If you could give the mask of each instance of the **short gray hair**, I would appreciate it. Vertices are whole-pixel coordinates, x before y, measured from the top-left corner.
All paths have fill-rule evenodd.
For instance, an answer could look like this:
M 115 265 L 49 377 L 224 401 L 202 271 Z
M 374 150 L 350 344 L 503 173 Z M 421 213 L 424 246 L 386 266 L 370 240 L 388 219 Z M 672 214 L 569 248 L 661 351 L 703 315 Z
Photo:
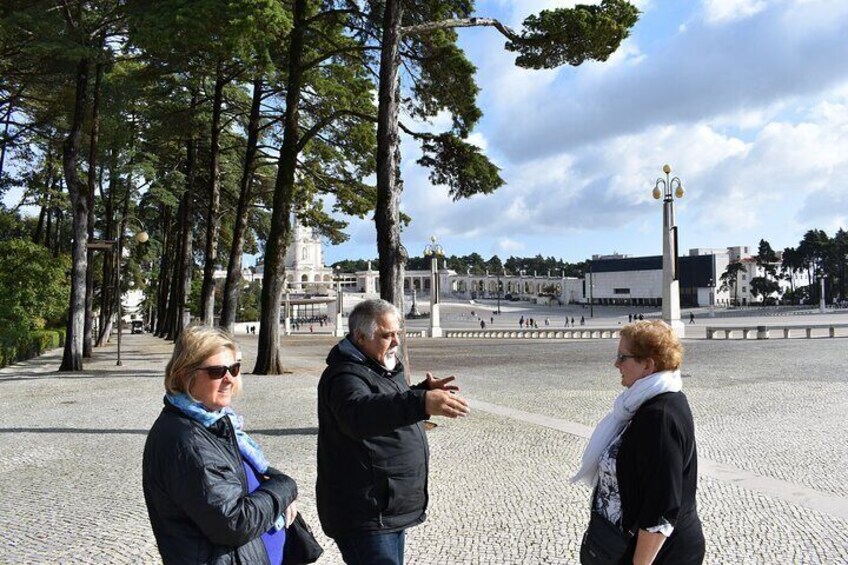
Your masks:
M 397 307 L 391 303 L 382 299 L 370 299 L 362 302 L 355 306 L 349 317 L 348 323 L 351 336 L 355 339 L 360 334 L 369 340 L 373 339 L 377 328 L 377 320 L 385 315 L 392 314 L 401 322 L 402 318 Z

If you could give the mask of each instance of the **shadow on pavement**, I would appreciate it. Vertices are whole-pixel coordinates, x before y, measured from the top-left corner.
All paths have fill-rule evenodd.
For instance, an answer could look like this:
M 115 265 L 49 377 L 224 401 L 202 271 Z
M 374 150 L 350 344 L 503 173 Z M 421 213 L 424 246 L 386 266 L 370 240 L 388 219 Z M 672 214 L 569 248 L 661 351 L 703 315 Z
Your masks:
M 0 434 L 7 433 L 35 433 L 58 434 L 118 434 L 141 435 L 147 435 L 149 430 L 121 429 L 107 429 L 85 428 L 57 428 L 0 428 Z
M 116 378 L 126 379 L 129 378 L 164 378 L 164 371 L 154 371 L 146 370 L 134 371 L 130 374 L 113 370 L 104 370 L 80 372 L 61 372 L 54 370 L 50 372 L 38 371 L 23 371 L 7 376 L 0 375 L 0 383 L 4 382 L 25 380 L 42 379 L 93 379 Z
M 308 435 L 317 435 L 318 431 L 318 427 L 309 427 L 305 428 L 275 429 L 255 430 L 257 429 L 248 430 L 249 435 L 260 435 L 283 436 Z

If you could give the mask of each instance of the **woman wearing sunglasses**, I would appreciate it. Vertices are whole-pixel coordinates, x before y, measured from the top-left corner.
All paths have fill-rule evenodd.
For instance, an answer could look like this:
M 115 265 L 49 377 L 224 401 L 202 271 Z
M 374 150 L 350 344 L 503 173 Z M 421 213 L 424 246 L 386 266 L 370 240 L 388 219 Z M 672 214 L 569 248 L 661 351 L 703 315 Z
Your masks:
M 232 397 L 241 387 L 239 353 L 236 343 L 222 330 L 203 327 L 185 329 L 176 341 L 172 357 L 166 368 L 164 408 L 148 434 L 143 457 L 143 488 L 150 521 L 164 563 L 255 564 L 279 565 L 282 561 L 286 527 L 295 519 L 297 487 L 291 478 L 270 467 L 260 447 L 242 428 L 241 420 L 230 407 Z
M 612 411 L 598 423 L 583 454 L 582 465 L 572 481 L 583 481 L 594 489 L 591 504 L 592 519 L 581 549 L 581 563 L 612 563 L 698 565 L 704 560 L 705 544 L 701 524 L 696 508 L 697 458 L 693 419 L 687 399 L 683 393 L 680 369 L 684 349 L 669 326 L 660 321 L 638 321 L 622 329 L 615 361 L 624 389 L 615 400 Z M 621 544 L 623 555 L 608 556 L 606 562 L 599 557 L 610 546 L 609 539 L 595 534 L 611 524 L 623 534 Z M 590 551 L 593 539 L 608 547 L 598 547 Z

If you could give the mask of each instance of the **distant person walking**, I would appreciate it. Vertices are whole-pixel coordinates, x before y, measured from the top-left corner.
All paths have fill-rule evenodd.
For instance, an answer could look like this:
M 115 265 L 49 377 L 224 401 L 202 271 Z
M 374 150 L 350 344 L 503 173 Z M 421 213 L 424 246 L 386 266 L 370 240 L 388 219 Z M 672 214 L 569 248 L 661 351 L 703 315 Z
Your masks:
M 690 312 L 689 315 L 689 324 L 695 324 L 695 317 L 693 312 Z
M 581 316 L 580 321 L 580 325 L 583 326 L 585 325 L 585 317 L 583 316 Z

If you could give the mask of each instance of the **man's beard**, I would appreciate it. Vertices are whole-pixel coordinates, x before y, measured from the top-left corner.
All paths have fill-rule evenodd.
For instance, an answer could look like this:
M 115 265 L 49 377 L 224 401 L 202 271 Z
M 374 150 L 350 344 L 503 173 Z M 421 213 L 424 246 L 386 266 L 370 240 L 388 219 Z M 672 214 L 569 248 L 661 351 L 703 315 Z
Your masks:
M 383 359 L 383 364 L 386 369 L 392 370 L 396 367 L 397 363 L 397 349 L 388 351 Z

